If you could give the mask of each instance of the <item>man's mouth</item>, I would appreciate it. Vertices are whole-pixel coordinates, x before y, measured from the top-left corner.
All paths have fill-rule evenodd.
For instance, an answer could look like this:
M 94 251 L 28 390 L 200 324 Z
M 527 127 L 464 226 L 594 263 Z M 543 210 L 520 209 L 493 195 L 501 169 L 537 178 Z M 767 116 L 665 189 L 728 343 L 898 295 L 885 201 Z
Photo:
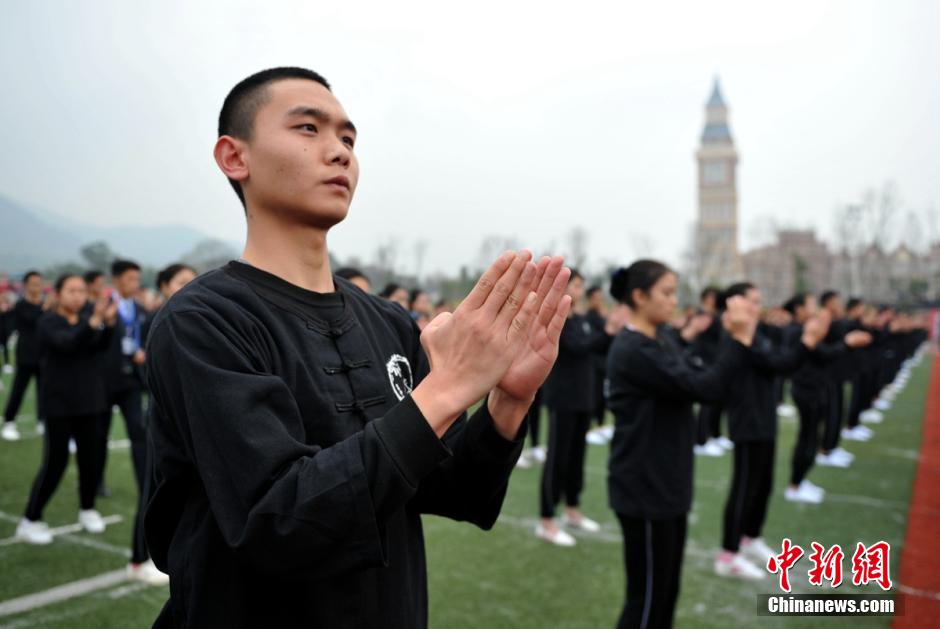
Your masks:
M 326 181 L 327 185 L 333 185 L 340 186 L 348 190 L 350 189 L 350 184 L 349 179 L 345 176 L 338 176 L 333 178 Z

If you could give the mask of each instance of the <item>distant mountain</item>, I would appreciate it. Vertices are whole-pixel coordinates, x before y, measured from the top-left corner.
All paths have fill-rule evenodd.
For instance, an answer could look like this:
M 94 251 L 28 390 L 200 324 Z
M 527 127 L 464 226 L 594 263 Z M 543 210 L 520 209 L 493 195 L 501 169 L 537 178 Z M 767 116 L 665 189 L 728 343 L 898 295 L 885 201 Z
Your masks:
M 83 263 L 79 250 L 82 245 L 104 240 L 116 254 L 133 259 L 144 265 L 161 266 L 177 260 L 185 253 L 191 251 L 198 243 L 211 238 L 202 232 L 183 225 L 171 225 L 150 227 L 134 225 L 121 225 L 102 227 L 80 222 L 48 211 L 28 208 L 0 194 L 0 270 L 17 273 L 32 267 L 40 268 L 59 263 L 71 261 Z

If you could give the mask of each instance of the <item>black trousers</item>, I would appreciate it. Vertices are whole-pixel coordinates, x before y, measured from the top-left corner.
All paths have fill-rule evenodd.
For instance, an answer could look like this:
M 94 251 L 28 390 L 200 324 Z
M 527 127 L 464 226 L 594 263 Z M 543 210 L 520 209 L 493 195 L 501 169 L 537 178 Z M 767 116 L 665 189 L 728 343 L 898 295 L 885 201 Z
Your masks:
M 705 404 L 699 405 L 697 428 L 697 444 L 702 445 L 712 438 L 716 438 L 720 436 L 720 422 L 723 409 L 721 405 Z
M 842 427 L 844 411 L 844 382 L 840 380 L 828 383 L 828 408 L 825 417 L 825 424 L 821 449 L 826 452 L 833 450 L 839 445 L 841 428 Z
M 33 484 L 26 508 L 25 517 L 35 522 L 42 519 L 43 510 L 59 485 L 66 469 L 69 457 L 69 439 L 74 439 L 76 444 L 79 481 L 80 508 L 84 510 L 94 508 L 96 487 L 96 415 L 79 415 L 75 416 L 50 417 L 46 423 L 42 463 Z
M 133 467 L 139 492 L 139 503 L 135 518 L 132 542 L 132 563 L 142 563 L 149 558 L 144 536 L 143 517 L 148 498 L 145 492 L 145 484 L 148 489 L 151 485 L 145 482 L 151 470 L 148 460 L 146 432 L 144 420 L 142 388 L 127 388 L 123 390 L 112 393 L 107 412 L 100 415 L 98 419 L 97 442 L 97 461 L 96 488 L 104 480 L 112 415 L 111 409 L 115 404 L 119 407 L 125 422 L 126 430 L 130 444 Z
M 753 538 L 760 537 L 762 528 L 766 518 L 768 504 L 772 492 L 775 450 L 776 442 L 735 442 L 732 481 L 724 512 L 722 545 L 723 549 L 735 553 L 739 551 L 741 535 Z
M 540 498 L 540 514 L 542 518 L 550 518 L 554 516 L 556 506 L 564 495 L 567 506 L 575 507 L 579 506 L 580 494 L 583 488 L 586 435 L 590 422 L 590 412 L 559 412 L 551 410 L 549 417 L 549 436 L 547 457 L 542 472 Z
M 799 430 L 792 456 L 791 484 L 798 485 L 803 481 L 814 463 L 818 448 L 819 425 L 825 421 L 824 415 L 827 408 L 827 391 L 823 388 L 815 388 L 805 389 L 793 386 L 791 392 L 799 413 Z
M 617 625 L 618 629 L 658 629 L 671 627 L 680 588 L 682 562 L 687 530 L 686 514 L 667 520 L 651 520 L 633 517 L 617 513 L 624 539 L 624 556 L 626 571 L 626 591 L 625 604 Z
M 604 382 L 606 378 L 606 370 L 599 369 L 594 372 L 594 407 L 592 413 L 592 420 L 599 426 L 603 426 L 606 414 L 606 401 L 604 393 Z
M 872 392 L 873 388 L 873 375 L 870 371 L 862 370 L 857 373 L 853 379 L 851 398 L 847 420 L 847 427 L 854 428 L 860 424 L 860 413 L 870 407 L 874 399 Z
M 537 447 L 539 443 L 539 437 L 541 420 L 542 398 L 542 391 L 540 388 L 536 393 L 535 397 L 527 413 L 529 432 L 531 447 Z
M 4 418 L 6 422 L 10 422 L 14 421 L 22 403 L 26 391 L 31 379 L 36 378 L 36 389 L 38 393 L 38 388 L 40 375 L 38 365 L 23 364 L 18 363 L 15 368 L 15 373 L 10 393 L 4 413 Z M 40 417 L 38 403 L 38 394 L 37 395 L 37 417 Z

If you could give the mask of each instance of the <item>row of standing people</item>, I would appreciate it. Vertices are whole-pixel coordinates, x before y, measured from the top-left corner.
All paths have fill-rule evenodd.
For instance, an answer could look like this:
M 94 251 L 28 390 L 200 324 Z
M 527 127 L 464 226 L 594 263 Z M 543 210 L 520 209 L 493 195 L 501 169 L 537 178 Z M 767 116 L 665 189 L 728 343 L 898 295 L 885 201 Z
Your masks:
M 596 532 L 601 526 L 579 511 L 586 441 L 605 430 L 589 431 L 592 417 L 602 424 L 605 404 L 615 418 L 609 461 L 608 496 L 623 531 L 628 590 L 619 626 L 670 626 L 678 594 L 687 515 L 692 503 L 693 454 L 715 443 L 719 418 L 726 414 L 734 466 L 723 516 L 721 547 L 713 563 L 716 575 L 749 579 L 765 579 L 764 565 L 774 551 L 761 538 L 773 486 L 773 475 L 783 383 L 789 379 L 801 421 L 791 460 L 791 479 L 784 492 L 786 500 L 819 504 L 826 492 L 806 479 L 814 463 L 843 467 L 850 463 L 839 444 L 839 436 L 863 441 L 873 435 L 859 420 L 880 421 L 891 382 L 904 376 L 903 366 L 927 338 L 923 323 L 886 307 L 876 309 L 855 298 L 844 311 L 838 293 L 828 290 L 818 300 L 808 293 L 797 294 L 782 307 L 765 309 L 759 288 L 748 281 L 704 293 L 701 309 L 676 319 L 677 275 L 664 264 L 642 259 L 612 276 L 611 293 L 618 305 L 605 316 L 597 287 L 590 288 L 587 312 L 572 311 L 560 339 L 558 360 L 530 414 L 530 430 L 537 430 L 541 403 L 548 407 L 548 446 L 540 483 L 538 537 L 560 546 L 576 546 L 576 539 L 566 529 Z M 576 304 L 583 298 L 583 278 L 573 271 L 568 291 Z M 526 467 L 540 457 L 534 447 L 520 465 Z M 559 524 L 554 515 L 562 498 L 566 504 Z M 848 405 L 843 391 L 846 383 L 853 384 Z M 597 393 L 598 382 L 605 382 L 606 396 Z

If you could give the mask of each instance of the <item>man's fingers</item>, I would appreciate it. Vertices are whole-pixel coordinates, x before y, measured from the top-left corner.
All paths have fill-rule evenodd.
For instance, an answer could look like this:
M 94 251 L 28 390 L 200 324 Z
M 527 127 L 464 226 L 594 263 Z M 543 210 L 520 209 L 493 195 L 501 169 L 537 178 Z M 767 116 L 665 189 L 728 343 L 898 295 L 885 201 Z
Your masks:
M 511 323 L 516 314 L 523 306 L 525 301 L 535 285 L 535 278 L 537 274 L 537 266 L 531 262 L 527 262 L 523 271 L 511 294 L 506 300 L 498 314 L 496 321 L 497 326 L 508 327 Z
M 471 310 L 480 308 L 484 303 L 500 279 L 510 267 L 518 255 L 512 251 L 506 251 L 485 271 L 469 294 L 460 305 L 457 310 L 467 309 Z
M 529 291 L 522 306 L 512 320 L 510 324 L 507 336 L 511 343 L 519 342 L 523 342 L 528 339 L 530 328 L 534 321 L 537 313 L 537 294 L 533 291 Z
M 559 303 L 565 294 L 571 273 L 570 268 L 562 267 L 557 272 L 542 303 L 539 315 L 539 324 L 543 326 L 548 326 L 556 312 Z M 552 272 L 551 266 L 546 273 L 546 277 Z
M 508 269 L 497 281 L 487 296 L 481 308 L 487 321 L 494 321 L 505 303 L 512 295 L 520 278 L 527 266 L 532 256 L 531 251 L 524 250 L 515 256 Z
M 557 303 L 555 308 L 547 325 L 547 335 L 549 340 L 552 345 L 558 345 L 562 331 L 572 305 L 572 298 L 568 295 L 564 295 Z

